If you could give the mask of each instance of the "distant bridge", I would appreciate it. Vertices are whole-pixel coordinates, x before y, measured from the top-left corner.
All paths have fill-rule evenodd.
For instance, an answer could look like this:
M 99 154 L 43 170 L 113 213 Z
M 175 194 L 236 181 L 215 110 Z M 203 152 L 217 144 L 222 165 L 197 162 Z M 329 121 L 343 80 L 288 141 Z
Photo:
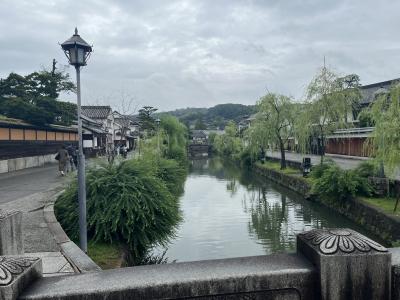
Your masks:
M 211 150 L 212 148 L 210 144 L 198 144 L 194 143 L 188 145 L 188 153 L 190 157 L 194 157 L 207 156 L 211 153 Z

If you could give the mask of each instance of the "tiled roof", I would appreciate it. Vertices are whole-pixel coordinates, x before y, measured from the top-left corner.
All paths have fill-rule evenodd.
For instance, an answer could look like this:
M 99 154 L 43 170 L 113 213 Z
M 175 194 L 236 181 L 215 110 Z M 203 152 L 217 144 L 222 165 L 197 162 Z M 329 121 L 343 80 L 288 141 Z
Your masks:
M 400 81 L 400 79 L 392 79 L 394 80 L 390 80 L 371 84 L 362 86 L 361 89 L 362 98 L 361 103 L 363 105 L 368 105 L 374 101 L 376 97 L 377 94 L 381 93 L 386 91 L 389 92 L 392 85 L 395 83 Z
M 192 137 L 195 138 L 207 138 L 207 137 L 204 131 L 200 130 L 193 130 L 192 133 Z
M 94 119 L 106 119 L 112 112 L 112 110 L 110 106 L 82 106 L 82 114 L 83 114 L 88 117 Z

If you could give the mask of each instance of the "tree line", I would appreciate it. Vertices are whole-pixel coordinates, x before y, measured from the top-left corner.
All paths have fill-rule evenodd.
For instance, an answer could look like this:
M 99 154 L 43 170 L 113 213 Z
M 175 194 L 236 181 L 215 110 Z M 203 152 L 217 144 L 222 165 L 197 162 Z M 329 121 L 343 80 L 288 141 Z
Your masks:
M 65 102 L 58 100 L 60 93 L 67 93 L 76 91 L 75 85 L 71 80 L 68 74 L 63 71 L 56 68 L 56 62 L 53 60 L 53 65 L 51 70 L 43 70 L 34 72 L 24 76 L 16 73 L 11 73 L 5 78 L 0 78 L 0 115 L 12 118 L 20 119 L 29 123 L 37 125 L 57 124 L 62 125 L 70 125 L 76 118 L 76 104 Z
M 399 84 L 394 84 L 389 92 L 376 95 L 375 101 L 368 107 L 362 110 L 360 103 L 362 99 L 359 76 L 355 74 L 341 76 L 324 66 L 317 73 L 308 85 L 306 91 L 306 98 L 302 101 L 297 101 L 291 97 L 285 95 L 269 92 L 257 101 L 255 119 L 246 131 L 240 131 L 234 123 L 228 124 L 223 136 L 210 136 L 217 152 L 235 158 L 248 156 L 248 160 L 255 159 L 268 149 L 279 151 L 281 156 L 281 169 L 286 169 L 285 149 L 290 145 L 292 149 L 304 154 L 311 153 L 314 147 L 318 147 L 321 165 L 324 161 L 325 151 L 328 136 L 332 134 L 337 130 L 353 127 L 353 120 L 359 116 L 368 121 L 368 125 L 375 125 L 373 133 L 364 145 L 365 149 L 372 151 L 376 161 L 386 166 L 389 173 L 393 175 L 400 164 L 400 137 L 398 133 L 400 128 L 400 88 Z

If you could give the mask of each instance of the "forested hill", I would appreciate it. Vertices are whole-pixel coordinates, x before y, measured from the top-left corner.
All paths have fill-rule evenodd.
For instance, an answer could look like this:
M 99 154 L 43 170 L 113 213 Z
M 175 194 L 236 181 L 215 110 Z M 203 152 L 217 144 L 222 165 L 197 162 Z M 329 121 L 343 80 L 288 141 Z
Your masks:
M 209 129 L 224 128 L 227 122 L 231 120 L 237 122 L 249 116 L 255 112 L 255 105 L 250 105 L 234 104 L 228 103 L 226 104 L 220 104 L 210 108 L 189 108 L 179 109 L 172 111 L 167 112 L 167 113 L 177 117 L 184 123 L 188 126 L 194 127 L 197 129 Z

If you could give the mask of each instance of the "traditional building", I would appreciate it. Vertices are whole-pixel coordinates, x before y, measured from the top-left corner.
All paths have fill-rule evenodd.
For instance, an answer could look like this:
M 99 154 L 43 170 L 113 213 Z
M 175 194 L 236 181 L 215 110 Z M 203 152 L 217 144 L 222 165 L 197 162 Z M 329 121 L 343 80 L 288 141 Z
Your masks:
M 114 116 L 112 110 L 110 106 L 82 106 L 82 115 L 87 116 L 87 121 L 92 120 L 90 121 L 95 121 L 96 124 L 100 124 L 103 133 L 102 134 L 101 140 L 106 142 L 103 145 L 105 152 L 114 150 Z
M 328 136 L 325 151 L 326 153 L 353 156 L 371 156 L 372 152 L 371 149 L 365 146 L 365 142 L 370 136 L 374 129 L 373 127 L 357 127 L 359 122 L 357 118 L 359 112 L 363 109 L 368 108 L 381 94 L 390 94 L 390 89 L 393 84 L 398 83 L 400 79 L 394 79 L 362 86 L 361 91 L 362 98 L 360 102 L 360 107 L 357 111 L 353 113 L 354 119 L 348 121 L 353 123 L 354 127 L 335 131 L 332 135 Z
M 207 144 L 208 142 L 208 138 L 206 134 L 203 130 L 193 130 L 191 135 L 192 137 L 192 143 L 195 144 Z
M 114 137 L 114 145 L 124 145 L 130 149 L 135 149 L 136 140 L 140 137 L 139 131 L 140 125 L 138 118 L 136 116 L 128 115 L 123 115 L 116 111 L 113 112 L 114 118 L 114 125 L 113 129 Z

